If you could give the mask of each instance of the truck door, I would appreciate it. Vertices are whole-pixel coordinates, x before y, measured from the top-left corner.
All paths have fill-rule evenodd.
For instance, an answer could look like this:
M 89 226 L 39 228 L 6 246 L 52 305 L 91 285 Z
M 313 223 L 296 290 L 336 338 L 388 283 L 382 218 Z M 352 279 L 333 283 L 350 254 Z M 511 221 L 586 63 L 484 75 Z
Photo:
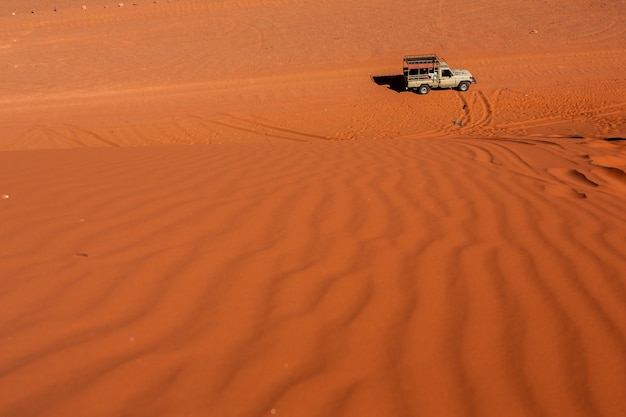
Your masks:
M 455 82 L 452 71 L 449 69 L 442 69 L 441 71 L 441 75 L 439 81 L 439 86 L 442 88 L 449 88 L 456 87 Z

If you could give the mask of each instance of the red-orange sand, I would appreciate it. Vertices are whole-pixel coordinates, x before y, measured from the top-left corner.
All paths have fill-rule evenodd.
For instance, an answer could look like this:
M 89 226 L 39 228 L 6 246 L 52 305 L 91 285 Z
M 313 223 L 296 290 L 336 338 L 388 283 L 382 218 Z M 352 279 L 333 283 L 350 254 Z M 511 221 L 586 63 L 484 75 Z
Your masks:
M 626 417 L 626 1 L 446 0 L 339 1 L 285 0 L 136 0 L 122 4 L 107 0 L 1 0 L 0 5 L 0 417 L 220 416 L 487 417 L 521 416 Z M 396 91 L 385 84 L 401 72 L 402 54 L 439 53 L 454 67 L 468 68 L 479 81 L 466 93 L 443 89 L 424 96 Z

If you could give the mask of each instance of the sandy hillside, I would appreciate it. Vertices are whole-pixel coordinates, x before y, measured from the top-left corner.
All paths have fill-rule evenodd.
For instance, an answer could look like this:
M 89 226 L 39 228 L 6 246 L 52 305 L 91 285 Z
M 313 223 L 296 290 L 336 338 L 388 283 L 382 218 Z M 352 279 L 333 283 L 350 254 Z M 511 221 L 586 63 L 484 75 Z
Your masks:
M 586 416 L 620 417 L 626 415 L 626 154 L 625 1 L 388 1 L 237 0 L 223 1 L 2 0 L 0 10 L 0 416 L 445 416 Z M 468 68 L 479 80 L 468 92 L 434 91 L 422 96 L 397 88 L 404 53 L 438 52 L 454 67 Z

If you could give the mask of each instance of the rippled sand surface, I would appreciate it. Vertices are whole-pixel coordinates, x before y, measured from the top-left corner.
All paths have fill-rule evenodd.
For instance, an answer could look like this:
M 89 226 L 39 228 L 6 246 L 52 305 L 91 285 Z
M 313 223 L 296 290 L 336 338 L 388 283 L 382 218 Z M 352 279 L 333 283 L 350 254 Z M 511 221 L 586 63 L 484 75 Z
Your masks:
M 450 416 L 626 416 L 626 97 L 622 75 L 625 31 L 619 23 L 626 6 L 616 3 L 601 9 L 566 0 L 558 10 L 568 24 L 554 23 L 555 5 L 474 1 L 459 16 L 446 13 L 452 2 L 333 3 L 296 0 L 113 2 L 38 1 L 3 1 L 0 12 L 0 416 Z M 480 81 L 466 93 L 442 90 L 422 96 L 395 89 L 403 53 L 440 51 L 452 64 L 468 68 Z M 429 41 L 428 51 L 415 51 L 408 24 L 428 11 L 427 29 L 444 34 Z M 596 62 L 611 64 L 598 74 Z

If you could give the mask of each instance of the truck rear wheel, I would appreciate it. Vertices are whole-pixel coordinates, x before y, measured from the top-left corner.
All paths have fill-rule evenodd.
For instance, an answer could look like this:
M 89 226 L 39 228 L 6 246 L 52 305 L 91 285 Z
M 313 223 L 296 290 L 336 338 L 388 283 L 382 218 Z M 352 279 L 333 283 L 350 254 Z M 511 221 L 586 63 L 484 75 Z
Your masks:
M 428 94 L 430 87 L 427 85 L 422 85 L 417 89 L 418 93 L 423 95 L 424 94 Z
M 469 88 L 469 83 L 464 81 L 460 83 L 459 82 L 458 88 L 457 86 L 458 91 L 464 92 L 468 90 Z

